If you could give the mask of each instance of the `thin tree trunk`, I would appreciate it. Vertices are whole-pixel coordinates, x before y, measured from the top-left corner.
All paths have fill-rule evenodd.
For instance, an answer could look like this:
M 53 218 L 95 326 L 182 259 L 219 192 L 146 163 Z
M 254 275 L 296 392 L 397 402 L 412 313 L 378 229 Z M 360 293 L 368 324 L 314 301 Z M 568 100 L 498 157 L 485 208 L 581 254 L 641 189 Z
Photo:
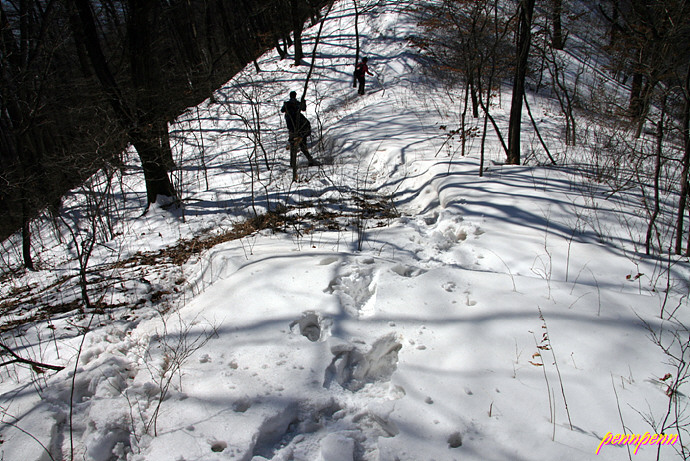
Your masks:
M 485 148 L 486 138 L 488 126 L 488 113 L 485 113 L 483 124 L 482 136 L 481 141 L 480 155 L 479 176 L 483 178 L 483 173 L 485 158 Z
M 503 148 L 507 156 L 509 151 L 504 139 L 498 126 L 496 121 L 490 113 L 488 109 L 489 105 L 485 105 L 482 101 L 481 105 L 483 110 L 485 114 L 488 118 L 494 128 L 496 133 Z
M 470 85 L 468 80 L 465 86 L 465 91 L 463 109 L 461 115 L 460 125 L 461 141 L 461 154 L 464 158 L 466 149 L 466 135 L 467 131 L 466 128 L 466 117 L 468 105 L 469 89 Z
M 680 194 L 677 213 L 675 252 L 678 255 L 682 253 L 682 246 L 684 227 L 684 215 L 686 207 L 689 190 L 690 158 L 690 65 L 687 70 L 684 94 L 685 98 L 683 120 L 683 137 L 685 150 L 682 162 L 682 169 L 680 181 Z M 686 250 L 686 255 L 690 255 L 690 230 Z
M 309 82 L 315 65 L 316 54 L 324 24 L 332 7 L 332 3 L 326 12 L 323 16 L 320 23 L 319 29 L 317 34 L 312 52 L 311 61 L 310 67 L 305 81 L 301 101 L 305 101 L 307 91 Z
M 642 132 L 647 116 L 649 108 L 649 101 L 651 94 L 653 90 L 656 85 L 656 82 L 651 80 L 652 79 L 647 78 L 643 87 L 640 98 L 639 103 L 639 110 L 637 128 L 635 133 L 635 137 L 639 138 Z
M 471 99 L 472 103 L 472 111 L 474 119 L 479 117 L 479 104 L 477 94 L 477 90 L 474 81 L 474 72 L 471 70 L 469 74 L 468 81 L 468 85 Z
M 197 105 L 196 110 L 197 120 L 199 127 L 200 151 L 200 159 L 204 176 L 206 188 L 207 192 L 210 188 L 208 177 L 208 171 L 205 159 L 205 155 L 204 136 L 202 123 L 200 115 L 199 107 Z
M 525 83 L 531 38 L 531 26 L 535 0 L 522 0 L 520 6 L 517 55 L 517 64 L 515 69 L 509 127 L 507 164 L 520 165 L 520 140 L 523 96 L 525 89 Z
M 278 51 L 280 59 L 282 60 L 286 58 L 287 56 L 287 45 L 283 39 L 283 41 L 282 46 L 280 40 L 280 39 L 276 39 L 276 50 Z
M 642 100 L 641 96 L 643 81 L 643 77 L 641 73 L 635 72 L 633 75 L 632 79 L 630 95 L 629 106 L 628 110 L 631 118 L 636 119 L 641 116 L 642 112 Z
M 298 6 L 298 0 L 292 0 L 292 16 L 294 39 L 294 62 L 295 66 L 301 65 L 304 57 L 301 35 L 303 31 L 304 26 L 299 13 Z
M 564 47 L 564 39 L 563 35 L 561 18 L 562 10 L 562 0 L 552 0 L 552 14 L 553 28 L 552 47 L 557 50 L 562 50 Z
M 354 64 L 355 66 L 359 63 L 360 49 L 360 45 L 359 24 L 358 26 L 359 20 L 359 10 L 357 0 L 353 0 L 355 12 L 355 35 L 356 47 L 355 60 Z M 357 78 L 353 75 L 353 88 L 357 87 Z
M 100 45 L 93 15 L 88 0 L 73 0 L 77 10 L 79 20 L 72 23 L 75 27 L 74 34 L 77 39 L 82 38 L 91 64 L 96 75 L 120 121 L 124 126 L 128 126 L 134 121 L 131 115 L 125 106 L 115 79 L 111 73 Z
M 537 135 L 547 155 L 551 162 L 555 165 L 556 163 L 544 141 L 539 131 L 534 118 L 532 114 L 525 94 L 523 94 L 525 105 L 530 119 Z
M 654 183 L 654 201 L 653 210 L 649 222 L 645 242 L 645 251 L 648 256 L 651 252 L 651 243 L 653 234 L 656 224 L 656 220 L 660 211 L 660 180 L 661 168 L 662 148 L 664 132 L 664 126 L 663 124 L 665 115 L 666 103 L 666 97 L 664 97 L 662 101 L 661 114 L 657 126 L 657 142 L 655 156 Z
M 565 141 L 566 145 L 576 145 L 576 120 L 573 111 L 573 107 L 572 98 L 568 92 L 568 88 L 565 82 L 565 75 L 562 79 L 560 74 L 564 73 L 559 67 L 558 57 L 553 52 L 552 66 L 546 66 L 552 78 L 553 91 L 558 101 L 565 118 L 566 123 L 565 130 Z M 573 93 L 577 92 L 577 83 L 578 77 L 575 82 Z
M 486 96 L 486 105 L 484 102 L 482 94 L 484 90 L 482 87 L 482 79 L 480 74 L 476 80 L 478 87 L 479 96 L 478 101 L 481 108 L 485 115 L 484 120 L 484 127 L 482 135 L 481 149 L 480 168 L 479 176 L 483 176 L 483 168 L 485 157 L 485 142 L 487 133 L 488 121 L 491 121 L 492 125 L 503 148 L 507 156 L 508 150 L 500 130 L 495 120 L 490 113 L 490 109 L 492 96 L 492 89 L 496 68 L 496 56 L 495 52 L 496 46 L 499 42 L 498 30 L 496 28 L 496 40 L 492 51 L 489 55 L 491 60 L 491 64 L 487 66 L 489 70 L 488 76 L 486 77 L 487 81 Z M 494 13 L 497 17 L 497 11 L 494 7 Z M 494 18 L 497 25 L 497 18 Z M 478 67 L 480 72 L 482 67 Z
M 609 41 L 609 45 L 613 48 L 616 43 L 617 39 L 617 23 L 619 15 L 619 0 L 612 0 L 612 9 L 611 18 L 612 18 L 610 30 Z
M 35 270 L 31 254 L 31 241 L 30 220 L 28 216 L 28 212 L 26 204 L 24 202 L 24 198 L 22 198 L 22 254 L 24 262 L 26 269 L 33 271 Z

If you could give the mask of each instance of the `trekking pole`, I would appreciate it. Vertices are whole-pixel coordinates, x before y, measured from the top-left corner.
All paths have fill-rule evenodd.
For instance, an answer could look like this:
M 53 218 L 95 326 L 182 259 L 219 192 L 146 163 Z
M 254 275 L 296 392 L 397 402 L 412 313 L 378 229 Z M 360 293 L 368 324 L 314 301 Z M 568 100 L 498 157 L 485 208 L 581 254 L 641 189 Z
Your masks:
M 378 73 L 375 73 L 374 76 L 377 82 L 381 88 L 382 90 L 382 97 L 385 93 L 385 88 L 383 84 L 379 78 L 378 75 Z
M 316 55 L 317 49 L 325 21 L 332 8 L 333 4 L 331 3 L 326 12 L 322 18 L 317 34 L 312 52 L 312 56 L 311 63 L 308 73 L 305 80 L 301 101 L 305 100 L 309 82 L 315 65 Z

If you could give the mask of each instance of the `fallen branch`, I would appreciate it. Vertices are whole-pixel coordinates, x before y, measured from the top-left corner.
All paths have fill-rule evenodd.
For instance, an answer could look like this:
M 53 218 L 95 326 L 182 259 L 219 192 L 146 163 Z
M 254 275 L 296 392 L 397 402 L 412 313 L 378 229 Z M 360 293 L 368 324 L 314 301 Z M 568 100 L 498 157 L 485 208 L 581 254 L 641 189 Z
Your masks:
M 4 344 L 0 343 L 0 348 L 9 354 L 13 359 L 0 363 L 0 367 L 9 365 L 13 363 L 21 363 L 29 365 L 37 372 L 42 372 L 42 369 L 47 369 L 57 371 L 63 370 L 65 368 L 62 366 L 52 365 L 35 361 L 33 360 L 22 357 L 17 354 Z

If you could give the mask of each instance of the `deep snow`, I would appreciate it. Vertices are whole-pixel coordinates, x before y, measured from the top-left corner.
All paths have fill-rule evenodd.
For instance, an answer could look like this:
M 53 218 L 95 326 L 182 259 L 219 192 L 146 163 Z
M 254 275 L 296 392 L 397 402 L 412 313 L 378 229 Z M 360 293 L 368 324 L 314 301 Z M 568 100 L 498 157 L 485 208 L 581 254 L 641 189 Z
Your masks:
M 271 53 L 259 60 L 260 74 L 251 65 L 206 103 L 191 111 L 173 127 L 181 173 L 176 177 L 186 203 L 181 211 L 154 206 L 142 217 L 143 185 L 132 152 L 115 198 L 118 202 L 117 236 L 95 249 L 92 263 L 110 283 L 104 303 L 126 305 L 94 315 L 61 314 L 26 325 L 6 339 L 22 354 L 67 367 L 60 372 L 35 375 L 19 367 L 2 368 L 2 460 L 74 459 L 151 461 L 166 460 L 465 460 L 592 459 L 605 434 L 659 432 L 668 405 L 666 373 L 677 373 L 666 354 L 650 340 L 650 330 L 661 332 L 663 345 L 671 346 L 676 325 L 659 317 L 664 300 L 685 321 L 690 270 L 686 258 L 672 265 L 642 256 L 632 243 L 645 222 L 638 204 L 623 197 L 604 198 L 604 191 L 566 167 L 501 165 L 502 155 L 491 132 L 490 157 L 484 176 L 479 177 L 478 140 L 471 141 L 467 157 L 443 147 L 443 126 L 456 116 L 460 92 L 448 94 L 426 76 L 405 38 L 415 29 L 415 18 L 384 2 L 362 2 L 362 46 L 377 77 L 368 79 L 368 95 L 359 98 L 351 85 L 353 17 L 352 2 L 338 1 L 328 16 L 307 97 L 309 119 L 322 131 L 325 148 L 313 149 L 322 166 L 308 169 L 301 157 L 301 182 L 291 184 L 280 105 L 291 89 L 301 90 L 307 66 L 295 67 Z M 266 205 L 289 204 L 294 216 L 331 212 L 346 216 L 276 233 L 266 230 L 214 246 L 180 264 L 109 266 L 139 252 L 154 252 L 201 232 L 220 233 Z M 41 272 L 6 276 L 1 286 L 4 299 L 12 299 L 18 286 L 31 286 L 65 303 L 78 297 L 78 290 L 50 292 L 51 283 L 74 270 L 75 247 L 65 230 L 62 244 L 47 224 L 42 231 Z M 253 109 L 260 113 L 262 142 L 273 170 L 267 171 L 245 124 L 254 126 Z M 381 216 L 364 214 L 362 194 L 398 213 Z M 83 214 L 79 192 L 65 203 L 66 214 L 76 222 Z M 602 446 L 599 458 L 629 459 L 626 447 Z M 634 459 L 657 459 L 657 447 L 641 446 Z M 261 177 L 251 181 L 249 155 L 257 156 Z M 660 446 L 661 459 L 674 459 L 679 447 Z M 31 314 L 28 309 L 4 314 L 7 321 Z M 545 100 L 534 100 L 547 112 L 556 106 Z M 553 132 L 548 141 L 560 147 L 559 133 Z M 506 106 L 493 111 L 504 122 Z M 252 186 L 257 200 L 252 205 L 247 192 Z M 312 44 L 317 25 L 304 43 Z

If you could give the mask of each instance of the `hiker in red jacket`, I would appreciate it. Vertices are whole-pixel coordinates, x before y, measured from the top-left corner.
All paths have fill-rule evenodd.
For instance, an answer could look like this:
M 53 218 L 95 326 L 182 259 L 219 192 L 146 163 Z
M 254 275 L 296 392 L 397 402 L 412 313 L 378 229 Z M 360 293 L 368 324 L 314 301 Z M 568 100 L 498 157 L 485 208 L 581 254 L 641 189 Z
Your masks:
M 359 83 L 359 87 L 358 92 L 360 95 L 364 95 L 365 77 L 366 74 L 373 75 L 368 69 L 368 64 L 367 66 L 368 58 L 364 57 L 359 64 L 356 65 L 354 73 L 354 76 Z

